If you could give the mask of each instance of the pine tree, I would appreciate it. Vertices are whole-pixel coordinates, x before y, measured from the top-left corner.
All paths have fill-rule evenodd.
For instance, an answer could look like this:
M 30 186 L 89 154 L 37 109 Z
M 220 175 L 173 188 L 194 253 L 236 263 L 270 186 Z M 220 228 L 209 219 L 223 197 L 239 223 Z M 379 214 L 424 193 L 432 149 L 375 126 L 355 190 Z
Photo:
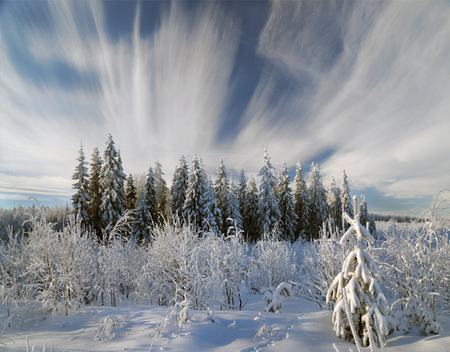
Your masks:
M 184 218 L 190 221 L 193 226 L 200 230 L 203 228 L 203 220 L 205 216 L 205 196 L 207 188 L 207 181 L 205 178 L 205 173 L 199 160 L 195 154 L 194 156 L 190 172 L 188 186 L 186 193 L 186 197 L 183 209 Z
M 101 178 L 102 160 L 97 146 L 93 151 L 91 159 L 90 167 L 89 186 L 89 210 L 90 224 L 92 228 L 96 233 L 100 241 L 101 239 L 101 223 L 102 219 L 101 212 L 102 197 Z
M 108 231 L 115 225 L 125 211 L 125 201 L 124 185 L 125 175 L 122 170 L 120 154 L 117 153 L 114 142 L 110 133 L 104 153 L 102 169 L 101 174 L 102 202 L 100 209 L 102 214 L 102 220 L 103 228 Z
M 158 224 L 163 224 L 168 215 L 169 204 L 168 199 L 169 190 L 167 186 L 166 182 L 163 177 L 164 174 L 162 170 L 162 165 L 156 160 L 154 174 L 156 195 L 157 205 L 157 213 L 158 215 L 157 220 Z
M 276 223 L 279 221 L 281 216 L 278 204 L 275 197 L 276 187 L 276 178 L 274 174 L 274 168 L 271 164 L 269 155 L 265 147 L 263 161 L 263 165 L 258 174 L 261 178 L 261 181 L 259 189 L 259 207 L 258 212 L 260 223 L 260 228 L 263 233 L 267 233 L 271 231 Z
M 133 178 L 131 174 L 127 177 L 126 182 L 125 192 L 126 194 L 126 209 L 132 211 L 136 208 L 137 204 L 137 196 L 136 189 L 135 187 Z
M 304 180 L 302 168 L 300 162 L 298 162 L 296 168 L 296 174 L 294 180 L 294 211 L 298 218 L 297 222 L 296 235 L 296 239 L 300 236 L 305 236 L 305 233 L 309 227 L 309 196 L 308 191 L 305 180 Z
M 228 201 L 229 217 L 228 221 L 229 225 L 227 229 L 227 232 L 229 229 L 238 230 L 242 230 L 243 228 L 243 223 L 239 208 L 239 203 L 236 195 L 237 191 L 236 187 L 233 182 L 231 182 L 230 191 L 229 190 Z
M 278 200 L 279 207 L 281 216 L 280 228 L 284 238 L 293 242 L 296 240 L 295 232 L 297 225 L 297 220 L 298 218 L 294 210 L 294 205 L 292 192 L 290 186 L 290 177 L 288 173 L 287 163 L 284 163 L 282 169 L 280 170 L 277 188 Z
M 309 200 L 309 229 L 308 234 L 310 239 L 318 238 L 320 230 L 327 219 L 327 195 L 325 190 L 323 186 L 322 178 L 319 167 L 317 164 L 312 163 L 310 173 L 308 186 Z
M 327 197 L 327 203 L 329 211 L 329 215 L 335 226 L 341 228 L 342 226 L 342 210 L 340 190 L 336 185 L 334 177 L 332 178 L 329 191 Z
M 225 166 L 221 158 L 219 165 L 217 169 L 217 178 L 215 182 L 215 192 L 218 206 L 221 212 L 222 219 L 221 220 L 221 232 L 226 234 L 229 226 L 232 226 L 228 220 L 230 217 L 229 201 L 230 185 Z
M 342 213 L 346 213 L 350 216 L 353 216 L 353 211 L 352 202 L 350 196 L 350 190 L 348 180 L 345 170 L 345 169 L 342 171 L 341 178 L 341 197 Z M 343 220 L 342 225 L 343 230 L 347 230 L 350 226 L 348 224 L 344 224 Z
M 250 176 L 246 188 L 246 201 L 244 207 L 244 212 L 243 221 L 244 231 L 249 241 L 256 242 L 259 238 L 260 234 L 258 216 L 258 204 L 259 206 L 258 190 L 253 176 Z
M 189 174 L 187 163 L 183 155 L 180 159 L 180 162 L 174 173 L 173 178 L 171 190 L 171 212 L 173 216 L 183 216 L 183 208 L 186 196 L 186 191 L 188 186 L 188 182 Z
M 74 212 L 80 220 L 83 227 L 87 227 L 89 223 L 89 179 L 87 167 L 86 168 L 87 163 L 85 160 L 85 155 L 83 150 L 83 146 L 81 143 L 80 148 L 79 155 L 77 159 L 78 163 L 73 174 L 72 178 L 75 182 L 72 188 L 76 190 L 76 193 L 72 197 L 72 201 Z
M 220 226 L 221 216 L 220 210 L 217 205 L 215 193 L 213 183 L 211 179 L 209 179 L 207 189 L 205 195 L 205 214 L 202 223 L 202 230 L 206 232 L 211 231 L 218 234 L 220 230 L 219 231 Z

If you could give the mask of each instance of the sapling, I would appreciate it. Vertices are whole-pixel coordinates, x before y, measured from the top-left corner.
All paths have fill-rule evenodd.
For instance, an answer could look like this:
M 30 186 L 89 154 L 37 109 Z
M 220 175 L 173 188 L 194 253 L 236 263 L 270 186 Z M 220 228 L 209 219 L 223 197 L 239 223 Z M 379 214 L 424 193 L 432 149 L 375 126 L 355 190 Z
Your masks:
M 350 226 L 339 242 L 342 245 L 353 237 L 356 241 L 354 248 L 347 256 L 343 264 L 342 270 L 335 278 L 327 293 L 327 302 L 336 301 L 332 317 L 336 334 L 343 339 L 352 340 L 358 345 L 361 338 L 363 346 L 370 346 L 373 351 L 374 344 L 383 347 L 385 342 L 385 336 L 389 333 L 388 308 L 388 303 L 380 287 L 380 275 L 376 264 L 372 257 L 363 249 L 363 240 L 374 244 L 374 239 L 366 228 L 360 224 L 358 212 L 353 220 L 346 212 L 343 216 Z M 356 198 L 354 198 L 355 204 L 357 210 Z

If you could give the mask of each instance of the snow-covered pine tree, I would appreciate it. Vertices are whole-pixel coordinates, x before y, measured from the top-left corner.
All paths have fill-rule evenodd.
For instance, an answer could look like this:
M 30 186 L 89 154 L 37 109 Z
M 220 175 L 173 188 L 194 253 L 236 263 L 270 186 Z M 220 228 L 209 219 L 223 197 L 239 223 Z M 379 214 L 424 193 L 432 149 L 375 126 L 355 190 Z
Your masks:
M 231 229 L 233 230 L 233 234 L 235 229 L 239 231 L 243 229 L 243 221 L 240 212 L 239 207 L 239 203 L 236 195 L 237 191 L 237 187 L 235 185 L 233 181 L 232 181 L 230 186 L 228 198 L 228 202 L 229 216 L 228 222 L 229 226 L 228 225 L 227 232 Z
M 102 217 L 100 208 L 102 203 L 101 173 L 102 165 L 102 160 L 99 151 L 97 147 L 95 147 L 92 154 L 90 166 L 89 185 L 89 211 L 90 225 L 97 235 L 99 240 L 101 240 L 101 225 Z
M 82 143 L 80 147 L 79 155 L 77 159 L 78 163 L 73 174 L 72 178 L 75 182 L 72 187 L 77 192 L 72 196 L 73 212 L 77 215 L 81 222 L 82 227 L 87 227 L 89 224 L 89 181 L 88 170 L 86 166 L 85 156 Z
M 342 245 L 353 238 L 356 243 L 354 249 L 349 253 L 344 261 L 342 270 L 336 277 L 327 292 L 327 304 L 332 301 L 336 302 L 334 308 L 332 318 L 336 335 L 344 339 L 353 340 L 359 346 L 360 338 L 364 346 L 370 345 L 373 349 L 374 345 L 385 346 L 385 337 L 389 332 L 389 321 L 387 317 L 389 309 L 388 303 L 380 287 L 381 276 L 374 260 L 363 248 L 363 240 L 374 244 L 374 239 L 366 228 L 360 224 L 360 214 L 356 213 L 354 220 L 345 212 L 343 216 L 350 226 L 339 242 Z M 355 209 L 357 209 L 356 198 L 355 199 Z
M 228 220 L 230 217 L 229 201 L 230 185 L 225 166 L 222 158 L 217 169 L 217 178 L 215 182 L 215 192 L 218 206 L 221 212 L 221 224 L 220 231 L 225 234 L 226 234 L 229 226 L 232 226 Z
M 179 164 L 175 170 L 173 177 L 171 189 L 170 191 L 171 195 L 171 210 L 172 216 L 183 216 L 183 208 L 186 196 L 186 191 L 188 186 L 189 172 L 188 168 L 187 163 L 184 156 L 181 156 Z
M 124 183 L 125 175 L 123 174 L 121 162 L 119 164 L 120 158 L 116 150 L 114 142 L 110 133 L 109 135 L 104 153 L 101 174 L 102 202 L 100 209 L 102 216 L 102 226 L 105 230 L 110 231 L 120 218 L 125 210 L 125 204 Z
M 359 215 L 360 223 L 367 229 L 369 221 L 370 221 L 368 212 L 367 208 L 367 204 L 364 195 L 361 196 L 361 201 L 359 207 L 359 212 L 358 210 Z
M 353 212 L 352 201 L 350 197 L 350 190 L 348 180 L 345 170 L 345 169 L 342 171 L 341 178 L 341 197 L 342 213 L 347 213 L 349 216 L 353 216 Z M 342 219 L 342 227 L 345 231 L 349 228 L 349 225 L 345 223 L 344 219 Z
M 244 228 L 244 232 L 246 236 L 248 241 L 255 242 L 258 240 L 261 234 L 259 229 L 258 212 L 259 199 L 258 196 L 258 190 L 254 179 L 252 175 L 251 175 L 247 183 L 246 190 L 246 199 L 244 207 L 243 224 Z
M 342 210 L 340 190 L 336 185 L 334 177 L 332 177 L 327 197 L 327 203 L 329 211 L 329 216 L 333 222 L 334 226 L 341 228 L 342 226 Z
M 264 233 L 268 233 L 272 230 L 274 225 L 279 221 L 281 216 L 278 204 L 275 197 L 276 187 L 276 180 L 274 168 L 271 163 L 266 147 L 264 150 L 263 165 L 258 174 L 261 178 L 261 182 L 259 188 L 259 200 L 258 213 L 260 224 L 260 230 Z
M 169 195 L 169 190 L 167 186 L 166 182 L 163 177 L 164 174 L 162 170 L 162 165 L 157 160 L 155 163 L 154 175 L 157 205 L 157 215 L 158 213 L 157 222 L 159 224 L 163 224 L 168 217 L 169 209 L 169 203 L 168 199 Z
M 297 216 L 296 239 L 300 236 L 304 236 L 309 226 L 309 199 L 308 190 L 303 175 L 303 171 L 300 162 L 297 162 L 296 169 L 296 174 L 294 180 L 294 211 Z
M 134 183 L 133 177 L 131 174 L 127 177 L 126 182 L 125 190 L 126 196 L 126 209 L 131 211 L 135 209 L 137 205 L 137 196 L 136 189 Z
M 308 185 L 309 201 L 309 222 L 308 239 L 313 240 L 311 239 L 319 238 L 319 234 L 324 222 L 326 222 L 328 213 L 327 207 L 327 195 L 325 190 L 323 186 L 322 178 L 318 164 L 312 163 L 310 172 Z
M 189 175 L 188 187 L 186 191 L 186 197 L 183 209 L 183 214 L 185 219 L 190 221 L 190 222 L 197 230 L 201 230 L 203 227 L 203 219 L 205 216 L 205 197 L 207 186 L 208 186 L 204 171 L 200 160 L 194 155 L 191 168 L 191 171 Z
M 150 220 L 149 227 L 153 227 L 157 223 L 158 219 L 157 204 L 157 200 L 155 184 L 155 180 L 153 170 L 150 166 L 147 174 L 146 181 L 144 187 L 144 196 L 147 209 L 149 213 Z
M 279 173 L 277 188 L 278 202 L 281 216 L 280 229 L 283 237 L 286 240 L 293 242 L 296 240 L 295 232 L 297 225 L 297 220 L 298 218 L 294 210 L 294 205 L 292 191 L 290 187 L 290 177 L 288 173 L 289 171 L 286 162 L 284 162 L 283 166 Z
M 220 210 L 217 205 L 216 199 L 213 182 L 209 178 L 207 189 L 205 195 L 205 216 L 202 223 L 202 230 L 206 232 L 211 231 L 219 235 L 220 227 L 221 215 Z
M 239 204 L 239 208 L 242 219 L 244 216 L 244 212 L 246 197 L 246 192 L 247 182 L 244 169 L 241 169 L 239 180 L 239 182 L 237 192 L 237 197 Z

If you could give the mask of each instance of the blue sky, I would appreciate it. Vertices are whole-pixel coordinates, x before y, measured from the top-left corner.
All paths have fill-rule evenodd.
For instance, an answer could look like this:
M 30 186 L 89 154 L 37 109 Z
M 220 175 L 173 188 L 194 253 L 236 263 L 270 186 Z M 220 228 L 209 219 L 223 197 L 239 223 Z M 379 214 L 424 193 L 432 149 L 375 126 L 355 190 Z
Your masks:
M 448 1 L 272 1 L 187 2 L 129 1 L 4 1 L 0 6 L 0 206 L 9 207 L 17 203 L 28 204 L 28 196 L 35 196 L 45 204 L 65 204 L 72 194 L 71 181 L 81 140 L 88 160 L 95 145 L 102 151 L 109 132 L 121 151 L 125 173 L 143 173 L 159 159 L 169 182 L 181 154 L 190 160 L 195 152 L 202 157 L 208 172 L 213 175 L 221 157 L 229 170 L 236 174 L 242 168 L 256 176 L 261 165 L 263 150 L 266 144 L 275 167 L 280 167 L 285 160 L 293 170 L 298 159 L 307 170 L 312 161 L 319 162 L 326 188 L 332 176 L 339 180 L 342 169 L 346 169 L 352 191 L 357 195 L 366 194 L 370 211 L 408 213 L 427 208 L 434 193 L 450 186 L 450 10 Z

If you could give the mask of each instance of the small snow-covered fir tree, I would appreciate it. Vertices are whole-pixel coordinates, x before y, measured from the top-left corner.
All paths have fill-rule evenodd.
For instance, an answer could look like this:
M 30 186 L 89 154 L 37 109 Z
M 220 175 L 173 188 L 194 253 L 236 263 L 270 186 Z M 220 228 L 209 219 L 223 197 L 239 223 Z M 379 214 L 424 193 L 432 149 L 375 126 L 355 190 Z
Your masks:
M 226 168 L 223 162 L 222 158 L 217 169 L 217 178 L 215 182 L 215 192 L 218 206 L 221 212 L 222 219 L 221 220 L 221 226 L 220 231 L 226 235 L 228 227 L 233 225 L 228 219 L 230 218 L 229 199 L 230 187 L 230 183 L 227 175 Z
M 346 212 L 349 216 L 353 216 L 353 211 L 352 202 L 350 196 L 350 191 L 348 179 L 346 174 L 345 169 L 342 171 L 341 178 L 341 198 L 342 214 Z M 343 218 L 342 220 L 342 228 L 346 230 L 347 230 L 350 225 L 345 225 L 345 222 Z
M 102 215 L 102 226 L 105 230 L 110 231 L 121 217 L 125 210 L 125 199 L 124 184 L 125 176 L 122 170 L 120 155 L 117 153 L 113 139 L 110 133 L 106 143 L 106 147 L 104 152 L 103 163 L 101 173 L 102 203 L 100 208 Z
M 358 212 L 354 219 L 344 212 L 343 217 L 351 226 L 340 240 L 341 245 L 350 240 L 356 241 L 354 249 L 349 253 L 344 261 L 342 270 L 335 278 L 327 293 L 327 303 L 335 301 L 332 319 L 337 336 L 349 340 L 353 340 L 359 347 L 361 338 L 363 346 L 385 346 L 385 337 L 389 332 L 389 321 L 387 317 L 389 309 L 388 303 L 380 287 L 381 276 L 374 260 L 363 248 L 363 240 L 374 244 L 374 239 L 366 228 L 360 224 L 360 216 Z M 357 209 L 356 198 L 355 199 L 355 209 Z
M 169 200 L 168 202 L 169 194 L 169 190 L 167 186 L 166 182 L 163 177 L 164 174 L 162 170 L 162 165 L 157 161 L 155 162 L 154 177 L 156 195 L 157 207 L 157 212 L 158 216 L 156 220 L 158 224 L 162 224 L 169 214 L 168 215 L 169 209 Z
M 187 163 L 184 156 L 181 156 L 179 164 L 175 170 L 173 177 L 172 184 L 170 192 L 171 196 L 171 212 L 173 216 L 183 216 L 183 208 L 186 196 L 186 191 L 188 186 L 189 172 L 188 168 Z
M 342 226 L 342 211 L 341 196 L 339 187 L 337 187 L 334 177 L 332 177 L 327 197 L 327 203 L 329 211 L 329 216 L 332 220 L 335 226 L 341 228 Z
M 203 227 L 203 220 L 205 216 L 205 197 L 207 186 L 208 186 L 204 171 L 200 161 L 195 154 L 194 156 L 191 168 L 185 202 L 183 208 L 183 214 L 185 219 L 190 221 L 190 222 L 197 230 L 201 230 Z
M 275 196 L 276 190 L 276 183 L 275 170 L 270 161 L 270 158 L 267 151 L 267 148 L 264 149 L 263 165 L 258 174 L 261 178 L 261 182 L 259 188 L 259 202 L 258 213 L 260 224 L 260 230 L 264 233 L 269 233 L 273 228 L 276 223 L 280 220 L 281 216 L 278 203 Z
M 252 242 L 256 242 L 261 234 L 259 230 L 258 211 L 259 200 L 258 197 L 258 190 L 253 176 L 250 176 L 246 188 L 246 200 L 244 205 L 243 224 L 244 228 L 244 232 L 248 240 Z
M 324 222 L 326 222 L 328 213 L 327 208 L 327 195 L 322 182 L 322 178 L 318 164 L 312 163 L 309 178 L 308 188 L 309 198 L 309 228 L 308 232 L 309 239 L 314 239 L 320 237 L 319 233 L 322 227 Z
M 237 191 L 235 184 L 231 182 L 228 198 L 228 202 L 229 216 L 228 221 L 229 225 L 227 229 L 227 233 L 231 228 L 234 232 L 237 231 L 241 231 L 243 227 L 243 223 L 239 208 L 239 203 L 236 195 Z
M 203 218 L 202 229 L 204 232 L 211 231 L 218 234 L 220 230 L 220 226 L 219 226 L 221 219 L 221 215 L 220 210 L 217 205 L 213 184 L 211 179 L 209 179 L 208 184 L 205 195 L 205 217 Z
M 297 222 L 298 218 L 294 210 L 294 205 L 292 193 L 290 186 L 290 177 L 288 173 L 289 171 L 285 162 L 281 170 L 280 170 L 277 188 L 278 200 L 281 216 L 280 228 L 282 235 L 284 239 L 289 240 L 293 242 L 296 240 L 295 231 L 297 226 Z
M 79 218 L 83 227 L 88 226 L 89 222 L 89 181 L 88 170 L 86 166 L 85 156 L 82 143 L 80 146 L 79 157 L 77 158 L 78 164 L 72 177 L 75 182 L 72 187 L 76 192 L 72 197 L 73 211 Z
M 296 168 L 296 172 L 294 180 L 294 191 L 293 195 L 294 203 L 294 211 L 297 216 L 296 239 L 300 236 L 304 235 L 309 226 L 309 199 L 308 190 L 303 175 L 303 171 L 300 162 L 298 162 Z
M 135 187 L 133 178 L 131 174 L 127 177 L 126 182 L 125 190 L 126 196 L 126 209 L 129 210 L 133 210 L 136 208 L 137 196 L 136 189 Z
M 97 146 L 93 151 L 90 164 L 89 187 L 88 191 L 89 193 L 89 207 L 90 215 L 89 213 L 91 227 L 95 232 L 101 241 L 101 225 L 102 217 L 100 212 L 100 208 L 102 203 L 101 173 L 102 165 L 102 160 Z

